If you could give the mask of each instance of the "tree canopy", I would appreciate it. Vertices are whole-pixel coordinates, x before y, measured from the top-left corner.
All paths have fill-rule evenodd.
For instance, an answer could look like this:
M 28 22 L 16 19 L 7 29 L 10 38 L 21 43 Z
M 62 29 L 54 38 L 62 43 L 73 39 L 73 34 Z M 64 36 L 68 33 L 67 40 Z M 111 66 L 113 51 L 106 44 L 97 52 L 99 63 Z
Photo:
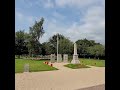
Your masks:
M 58 40 L 59 42 L 58 41 L 59 45 L 58 43 L 59 48 L 58 49 L 58 53 L 64 54 L 68 54 L 66 53 L 71 54 L 74 52 L 72 52 L 73 48 L 73 44 L 69 39 L 64 36 L 60 34 L 58 34 Z M 53 36 L 49 38 L 49 41 L 42 44 L 44 47 L 46 52 L 49 54 L 55 53 L 56 55 L 57 51 L 57 34 L 55 35 L 53 35 Z
M 63 35 L 61 34 L 57 34 L 50 37 L 47 42 L 42 43 L 41 45 L 40 40 L 40 39 L 43 35 L 45 32 L 43 28 L 44 18 L 41 18 L 40 21 L 35 21 L 34 25 L 29 28 L 29 32 L 27 33 L 23 31 L 25 30 L 20 30 L 15 33 L 15 55 L 29 54 L 31 56 L 33 54 L 38 55 L 42 55 L 57 54 L 57 37 L 58 35 L 59 45 L 58 43 L 59 48 L 58 53 L 61 54 L 66 54 L 73 55 L 73 48 L 74 50 L 73 46 L 74 46 L 72 41 Z M 89 40 L 85 38 L 86 39 L 80 39 L 76 41 L 77 47 L 77 52 L 80 58 L 81 57 L 105 57 L 105 46 L 99 43 L 97 43 L 93 40 Z
M 16 46 L 15 51 L 15 53 L 16 55 L 20 54 L 18 55 L 25 54 L 23 51 L 23 47 L 24 49 L 26 46 L 27 52 L 29 52 L 30 57 L 32 53 L 33 54 L 41 54 L 41 46 L 39 45 L 41 45 L 39 41 L 40 37 L 42 37 L 45 32 L 43 28 L 44 18 L 41 18 L 40 21 L 37 22 L 36 20 L 35 23 L 32 27 L 29 28 L 29 33 L 25 33 L 24 31 L 20 30 L 15 33 L 15 48 Z

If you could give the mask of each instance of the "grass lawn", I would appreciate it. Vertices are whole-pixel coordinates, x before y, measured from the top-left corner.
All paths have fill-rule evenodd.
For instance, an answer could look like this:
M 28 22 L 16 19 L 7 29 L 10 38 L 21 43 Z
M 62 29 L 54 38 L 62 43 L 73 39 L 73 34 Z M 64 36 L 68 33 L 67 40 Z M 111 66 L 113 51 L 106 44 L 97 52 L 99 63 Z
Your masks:
M 15 59 L 15 73 L 20 73 L 24 72 L 24 64 L 29 64 L 30 67 L 29 68 L 30 72 L 43 71 L 57 70 L 59 70 L 57 68 L 53 67 L 50 66 L 43 63 L 45 61 L 43 60 L 36 61 L 38 60 L 34 61 L 36 60 L 29 60 L 19 59 Z
M 83 64 L 68 64 L 63 66 L 71 68 L 73 69 L 86 68 L 91 68 Z
M 101 67 L 105 67 L 105 60 L 101 60 L 89 59 L 85 59 L 81 58 L 80 60 L 81 64 L 94 66 Z

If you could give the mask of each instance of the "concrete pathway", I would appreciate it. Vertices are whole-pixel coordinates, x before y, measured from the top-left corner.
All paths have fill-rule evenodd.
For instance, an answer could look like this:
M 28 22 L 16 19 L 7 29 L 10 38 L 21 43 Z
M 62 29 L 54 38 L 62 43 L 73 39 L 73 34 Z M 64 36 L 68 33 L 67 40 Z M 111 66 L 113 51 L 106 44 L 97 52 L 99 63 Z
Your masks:
M 78 90 L 84 88 L 98 85 L 105 84 L 105 68 L 103 67 L 94 67 L 90 68 L 76 69 L 72 69 L 62 66 L 68 63 L 53 63 L 53 66 L 59 69 L 60 70 L 52 71 L 36 72 L 27 73 L 15 74 L 15 90 Z

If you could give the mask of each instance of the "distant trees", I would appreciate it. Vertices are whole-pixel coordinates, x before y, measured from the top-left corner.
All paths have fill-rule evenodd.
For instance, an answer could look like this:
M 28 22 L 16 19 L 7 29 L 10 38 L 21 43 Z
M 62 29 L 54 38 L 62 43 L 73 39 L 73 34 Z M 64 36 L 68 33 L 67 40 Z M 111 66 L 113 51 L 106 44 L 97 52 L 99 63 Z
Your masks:
M 15 55 L 18 55 L 18 58 L 20 58 L 20 55 L 24 54 L 28 54 L 28 49 L 26 45 L 27 43 L 25 41 L 25 35 L 24 30 L 21 30 L 15 33 Z
M 41 45 L 39 41 L 39 38 L 42 37 L 45 32 L 44 31 L 43 26 L 44 18 L 41 18 L 41 20 L 37 22 L 36 20 L 35 23 L 32 27 L 29 28 L 29 33 L 24 33 L 26 32 L 22 31 L 21 30 L 16 32 L 15 35 L 15 54 L 18 55 L 25 54 L 25 51 L 23 50 L 26 50 L 28 55 L 28 51 L 29 53 L 30 57 L 32 54 L 41 54 L 42 50 L 41 52 L 41 46 L 39 45 Z
M 59 51 L 58 53 L 62 54 L 66 54 L 64 53 L 69 54 L 73 53 L 73 43 L 67 38 L 60 34 L 58 34 L 59 43 L 58 41 L 59 45 L 58 43 L 59 47 L 58 50 L 59 48 L 58 52 Z M 41 45 L 45 48 L 41 49 L 45 52 L 44 53 L 48 54 L 52 54 L 53 53 L 57 54 L 57 35 L 52 35 L 54 36 L 50 37 L 48 42 L 45 42 Z
M 101 58 L 105 57 L 105 46 L 99 43 L 97 43 L 93 40 L 81 39 L 82 40 L 78 40 L 76 41 L 77 45 L 77 49 L 79 57 L 82 57 L 87 58 L 85 57 L 89 58 L 87 57 L 96 58 Z M 60 34 L 58 34 L 59 42 L 59 53 L 62 54 L 67 54 L 72 55 L 73 53 L 73 42 L 72 42 L 66 37 Z M 55 53 L 56 55 L 57 51 L 57 35 L 52 35 L 54 36 L 50 37 L 48 42 L 46 42 L 42 43 L 42 55 L 47 55 Z
M 102 45 L 93 45 L 95 46 L 88 47 L 87 51 L 90 56 L 94 56 L 95 58 L 104 57 L 105 55 L 105 47 Z
M 53 35 L 53 36 L 49 38 L 48 42 L 45 42 L 41 44 L 39 40 L 43 35 L 45 32 L 43 28 L 44 18 L 41 18 L 39 22 L 35 21 L 35 24 L 31 27 L 29 28 L 29 32 L 27 33 L 24 32 L 24 30 L 20 30 L 15 33 L 15 55 L 19 55 L 18 56 L 20 59 L 20 55 L 25 54 L 27 54 L 31 56 L 34 54 L 35 55 L 46 55 L 53 54 L 53 53 L 57 54 L 57 37 L 58 35 L 59 43 L 58 41 L 59 45 L 59 54 L 66 54 L 73 55 L 73 42 L 71 41 L 66 37 L 60 34 Z M 99 43 L 97 43 L 93 40 L 87 40 L 86 38 L 84 39 L 80 39 L 76 41 L 77 45 L 77 50 L 79 57 L 84 57 L 84 58 L 88 57 L 97 58 L 101 58 L 105 57 L 105 46 Z
M 77 45 L 77 46 L 79 57 L 93 57 L 98 58 L 96 57 L 100 58 L 98 57 L 104 57 L 105 56 L 105 52 L 103 51 L 105 51 L 105 47 L 101 44 L 99 43 L 95 43 L 95 41 L 94 40 L 80 39 L 82 40 L 78 40 L 76 41 Z
M 59 40 L 59 53 L 62 54 L 67 54 L 72 55 L 73 53 L 73 42 L 72 42 L 67 38 L 65 37 Z

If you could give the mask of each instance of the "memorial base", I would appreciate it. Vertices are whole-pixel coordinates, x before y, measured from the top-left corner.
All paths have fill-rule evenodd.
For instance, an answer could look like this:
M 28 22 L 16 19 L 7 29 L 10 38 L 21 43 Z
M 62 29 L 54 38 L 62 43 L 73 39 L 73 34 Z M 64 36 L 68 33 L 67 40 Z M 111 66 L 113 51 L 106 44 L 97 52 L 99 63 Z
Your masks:
M 73 55 L 73 60 L 70 62 L 73 64 L 80 64 L 80 61 L 78 59 L 78 55 Z

